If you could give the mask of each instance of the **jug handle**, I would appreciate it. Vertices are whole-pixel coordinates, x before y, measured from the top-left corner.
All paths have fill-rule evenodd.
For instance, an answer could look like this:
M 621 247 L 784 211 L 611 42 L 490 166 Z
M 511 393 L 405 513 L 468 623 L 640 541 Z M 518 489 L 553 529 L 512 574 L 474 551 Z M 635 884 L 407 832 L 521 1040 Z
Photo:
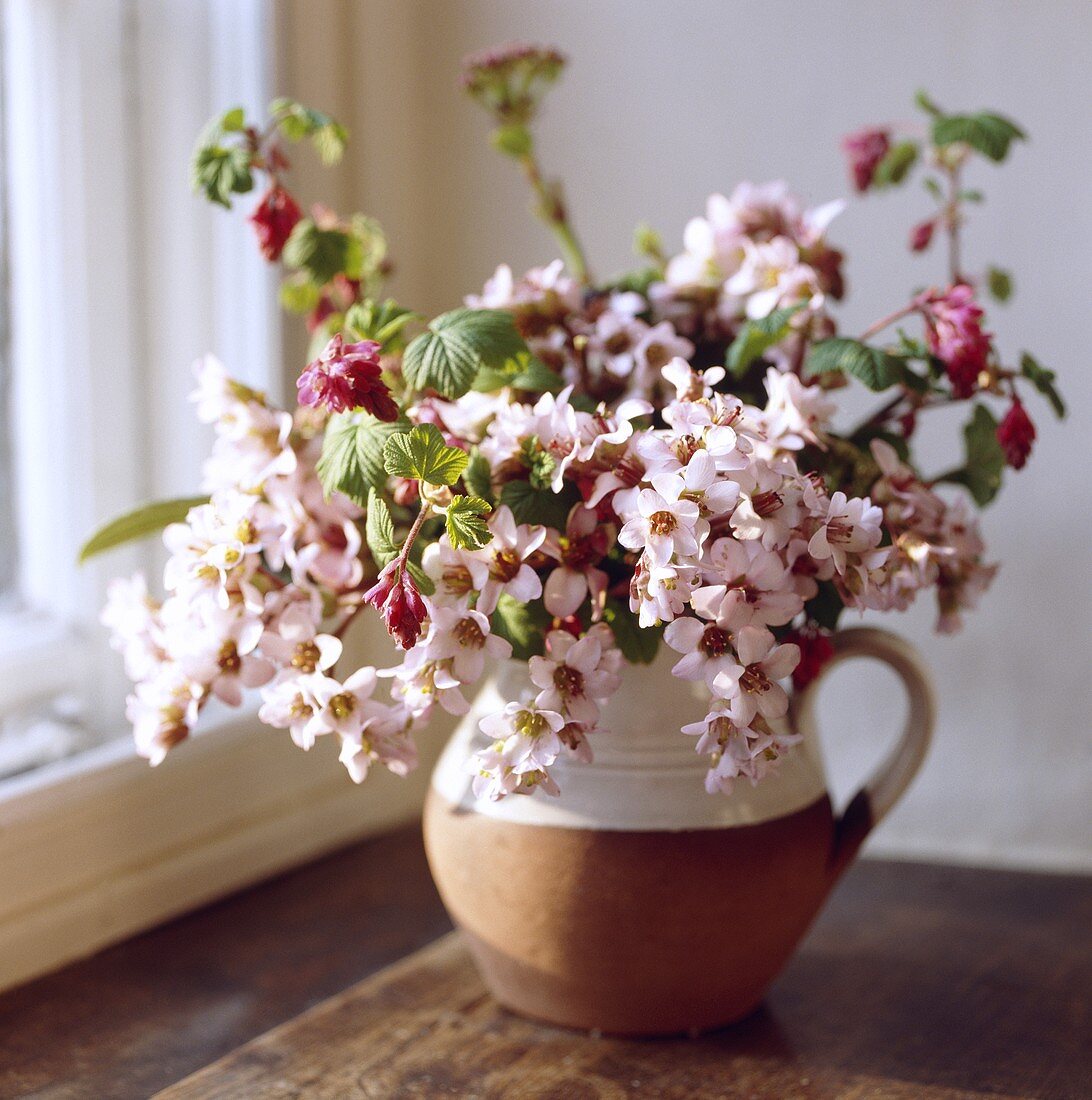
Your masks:
M 905 726 L 896 744 L 874 773 L 850 801 L 836 822 L 831 871 L 835 876 L 845 870 L 870 832 L 886 815 L 900 798 L 919 770 L 931 741 L 935 724 L 935 701 L 931 678 L 917 651 L 908 641 L 888 631 L 869 627 L 857 627 L 838 632 L 833 638 L 834 654 L 820 676 L 793 700 L 794 723 L 797 731 L 814 736 L 818 734 L 816 707 L 818 688 L 824 677 L 835 665 L 855 657 L 874 658 L 886 664 L 899 676 L 907 693 L 909 705 Z

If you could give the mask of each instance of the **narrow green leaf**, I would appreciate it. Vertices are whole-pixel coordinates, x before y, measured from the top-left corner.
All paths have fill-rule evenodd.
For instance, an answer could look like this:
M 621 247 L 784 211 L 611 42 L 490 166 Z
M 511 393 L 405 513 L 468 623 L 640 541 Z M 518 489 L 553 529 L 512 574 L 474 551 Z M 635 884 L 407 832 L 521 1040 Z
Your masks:
M 745 321 L 727 351 L 725 364 L 730 374 L 736 378 L 741 378 L 755 360 L 786 337 L 791 330 L 791 320 L 807 303 L 798 303 L 794 305 L 774 310 L 764 318 Z
M 1063 399 L 1054 384 L 1056 373 L 1042 366 L 1030 353 L 1025 352 L 1021 354 L 1020 366 L 1022 375 L 1028 379 L 1040 394 L 1047 398 L 1058 418 L 1063 418 L 1066 414 L 1066 407 Z
M 208 495 L 196 497 L 171 499 L 144 504 L 102 526 L 84 543 L 79 552 L 78 561 L 81 565 L 95 555 L 127 543 L 158 533 L 171 523 L 182 522 L 192 508 L 208 503 Z
M 880 188 L 899 184 L 904 180 L 915 163 L 919 152 L 917 143 L 910 141 L 901 141 L 892 146 L 877 165 L 873 181 L 874 185 Z
M 996 163 L 1004 160 L 1013 141 L 1025 139 L 1026 135 L 1016 124 L 1005 118 L 989 112 L 981 112 L 976 114 L 942 116 L 935 119 L 932 129 L 933 142 L 938 146 L 944 146 L 958 142 L 964 143 Z
M 387 472 L 395 476 L 422 480 L 435 485 L 451 486 L 460 478 L 468 463 L 469 457 L 466 451 L 446 444 L 440 431 L 434 424 L 416 424 L 409 432 L 392 436 L 384 445 L 384 462 Z
M 838 371 L 857 377 L 872 391 L 882 391 L 901 379 L 903 368 L 902 361 L 889 353 L 851 338 L 835 337 L 817 343 L 812 349 L 806 361 L 806 372 L 812 376 Z
M 411 425 L 404 418 L 389 424 L 362 412 L 352 412 L 333 415 L 327 424 L 321 456 L 317 465 L 317 472 L 327 497 L 338 490 L 361 506 L 367 506 L 369 488 L 380 488 L 386 483 L 387 473 L 384 463 L 384 445 L 390 438 L 409 431 Z
M 394 527 L 389 508 L 385 501 L 373 487 L 368 493 L 366 524 L 366 539 L 373 558 L 382 568 L 399 553 L 400 547 L 396 541 Z
M 492 538 L 485 519 L 492 510 L 487 500 L 473 496 L 455 495 L 446 510 L 446 530 L 452 546 L 460 549 L 477 550 L 487 544 Z
M 923 89 L 919 89 L 915 95 L 915 104 L 927 113 L 935 118 L 940 116 L 943 113 L 939 107 Z

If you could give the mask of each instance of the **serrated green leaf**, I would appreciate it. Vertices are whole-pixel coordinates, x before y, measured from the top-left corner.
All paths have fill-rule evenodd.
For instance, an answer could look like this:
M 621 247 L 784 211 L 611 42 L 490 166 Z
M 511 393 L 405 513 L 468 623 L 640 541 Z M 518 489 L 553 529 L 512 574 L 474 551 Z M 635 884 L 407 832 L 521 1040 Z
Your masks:
M 327 497 L 337 490 L 361 506 L 367 506 L 369 489 L 380 488 L 386 483 L 387 473 L 384 463 L 384 445 L 389 439 L 410 430 L 410 424 L 404 418 L 389 424 L 363 412 L 348 412 L 332 415 L 326 427 L 321 456 L 317 465 L 317 474 Z
M 725 366 L 734 378 L 741 378 L 755 360 L 786 337 L 790 333 L 792 317 L 805 307 L 806 303 L 798 303 L 794 305 L 774 310 L 764 318 L 745 321 L 726 352 Z
M 499 370 L 510 360 L 527 351 L 526 345 L 515 329 L 512 316 L 505 311 L 460 309 L 439 316 L 430 323 L 428 330 L 409 343 L 403 361 L 403 373 L 409 384 L 418 390 L 431 389 L 450 400 L 460 397 L 470 389 L 480 369 L 484 367 Z
M 881 188 L 899 184 L 905 179 L 918 157 L 918 145 L 912 141 L 901 141 L 892 146 L 877 165 L 873 180 L 873 185 Z
M 84 543 L 79 552 L 78 561 L 81 565 L 95 555 L 125 544 L 158 533 L 171 523 L 183 522 L 192 508 L 208 503 L 209 497 L 205 496 L 173 499 L 146 503 L 118 517 L 101 527 Z
M 492 509 L 487 500 L 474 496 L 455 495 L 446 509 L 446 530 L 452 546 L 461 549 L 476 550 L 490 542 L 491 534 L 485 521 Z
M 996 163 L 1004 160 L 1013 141 L 1025 139 L 1025 134 L 1018 126 L 1009 120 L 988 111 L 974 114 L 941 116 L 935 119 L 932 129 L 932 137 L 935 145 L 944 146 L 958 142 L 964 143 Z
M 1005 454 L 997 438 L 998 421 L 984 404 L 978 403 L 974 408 L 971 419 L 964 428 L 965 451 L 965 465 L 960 469 L 944 476 L 943 480 L 954 482 L 966 486 L 978 506 L 985 506 L 993 500 L 1002 485 L 1002 475 L 1006 462 Z
M 253 187 L 250 152 L 244 145 L 203 144 L 195 153 L 192 168 L 192 183 L 195 191 L 203 192 L 209 200 L 226 208 L 231 207 L 231 195 L 249 192 Z
M 1042 366 L 1030 353 L 1024 352 L 1021 356 L 1020 364 L 1021 374 L 1029 380 L 1037 391 L 1048 399 L 1055 413 L 1060 419 L 1066 415 L 1066 407 L 1063 399 L 1054 384 L 1056 373 Z
M 283 261 L 288 267 L 306 271 L 317 285 L 323 285 L 341 273 L 348 273 L 354 265 L 359 266 L 359 244 L 350 235 L 339 229 L 322 229 L 310 218 L 303 218 L 293 229 L 285 245 L 282 255 Z
M 536 488 L 527 481 L 516 480 L 507 482 L 501 487 L 500 503 L 510 508 L 517 523 L 549 526 L 561 530 L 565 530 L 569 512 L 578 499 L 578 493 L 569 485 L 562 493 L 556 494 L 547 488 Z
M 487 459 L 475 449 L 472 453 L 463 477 L 464 484 L 472 494 L 493 504 L 495 498 L 493 493 L 491 479 L 491 468 Z
M 552 477 L 556 464 L 554 457 L 542 447 L 537 437 L 531 437 L 523 441 L 520 454 L 521 460 L 529 472 L 529 482 L 533 488 L 548 490 L 552 489 Z
M 883 350 L 850 338 L 834 337 L 815 344 L 808 355 L 805 367 L 806 372 L 813 376 L 838 371 L 856 377 L 873 391 L 882 391 L 901 379 L 903 368 L 902 360 Z
M 500 596 L 495 610 L 490 620 L 492 631 L 512 645 L 512 658 L 527 661 L 530 657 L 543 654 L 545 633 L 552 620 L 540 600 L 523 604 L 505 593 Z
M 407 433 L 392 436 L 384 446 L 384 462 L 387 472 L 395 476 L 420 480 L 436 485 L 452 486 L 460 478 L 468 463 L 469 457 L 466 451 L 446 444 L 440 431 L 434 424 L 417 424 Z
M 997 302 L 1007 302 L 1013 293 L 1013 284 L 1011 274 L 1004 270 L 991 266 L 987 272 L 987 286 L 990 294 Z
M 389 508 L 385 500 L 374 489 L 369 489 L 368 496 L 365 534 L 369 549 L 375 561 L 382 567 L 398 555 L 401 548 L 396 541 L 394 527 Z
M 321 160 L 328 165 L 336 163 L 343 154 L 348 138 L 346 129 L 330 116 L 287 98 L 279 98 L 270 105 L 270 112 L 276 120 L 281 133 L 289 142 L 310 138 Z
M 604 611 L 604 619 L 611 628 L 616 643 L 627 661 L 634 664 L 648 664 L 653 661 L 658 651 L 663 632 L 663 627 L 640 627 L 637 616 L 626 606 L 615 599 L 607 599 Z

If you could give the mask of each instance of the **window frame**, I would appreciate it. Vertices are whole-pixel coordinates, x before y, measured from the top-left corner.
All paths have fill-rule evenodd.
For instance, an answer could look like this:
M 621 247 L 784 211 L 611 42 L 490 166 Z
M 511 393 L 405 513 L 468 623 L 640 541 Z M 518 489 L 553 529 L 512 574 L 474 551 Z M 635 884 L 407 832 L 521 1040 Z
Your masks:
M 333 752 L 303 753 L 244 711 L 182 747 L 158 770 L 136 757 L 119 711 L 128 684 L 97 620 L 108 578 L 162 561 L 153 546 L 127 548 L 75 571 L 79 543 L 94 526 L 146 499 L 193 494 L 209 438 L 191 412 L 189 362 L 206 351 L 217 352 L 237 377 L 281 395 L 281 334 L 275 272 L 260 259 L 243 216 L 228 216 L 193 197 L 179 155 L 213 113 L 239 101 L 260 110 L 273 96 L 273 18 L 265 0 L 195 0 L 187 4 L 130 0 L 3 0 L 10 245 L 13 272 L 13 423 L 21 585 L 35 611 L 0 616 L 0 710 L 63 688 L 82 687 L 99 721 L 110 721 L 118 736 L 86 752 L 0 784 L 0 988 L 21 982 L 200 903 L 361 836 L 400 825 L 419 812 L 432 754 L 409 781 L 379 774 L 363 793 L 348 781 Z

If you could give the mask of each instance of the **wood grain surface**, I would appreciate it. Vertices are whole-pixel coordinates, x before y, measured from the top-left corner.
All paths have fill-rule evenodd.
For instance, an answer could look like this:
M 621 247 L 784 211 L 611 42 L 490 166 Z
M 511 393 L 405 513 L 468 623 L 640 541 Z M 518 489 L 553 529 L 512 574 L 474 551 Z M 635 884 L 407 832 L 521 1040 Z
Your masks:
M 521 1021 L 496 1008 L 485 994 L 456 940 L 445 940 L 367 979 L 377 966 L 412 950 L 448 927 L 426 873 L 417 833 L 405 832 L 361 845 L 176 922 L 0 999 L 0 1097 L 143 1098 L 164 1087 L 170 1100 L 199 1097 L 497 1097 L 532 1098 L 695 1097 L 919 1097 L 998 1096 L 1069 1100 L 1092 1098 L 1092 880 L 866 860 L 852 868 L 760 1012 L 732 1030 L 693 1041 L 628 1042 L 593 1038 Z

